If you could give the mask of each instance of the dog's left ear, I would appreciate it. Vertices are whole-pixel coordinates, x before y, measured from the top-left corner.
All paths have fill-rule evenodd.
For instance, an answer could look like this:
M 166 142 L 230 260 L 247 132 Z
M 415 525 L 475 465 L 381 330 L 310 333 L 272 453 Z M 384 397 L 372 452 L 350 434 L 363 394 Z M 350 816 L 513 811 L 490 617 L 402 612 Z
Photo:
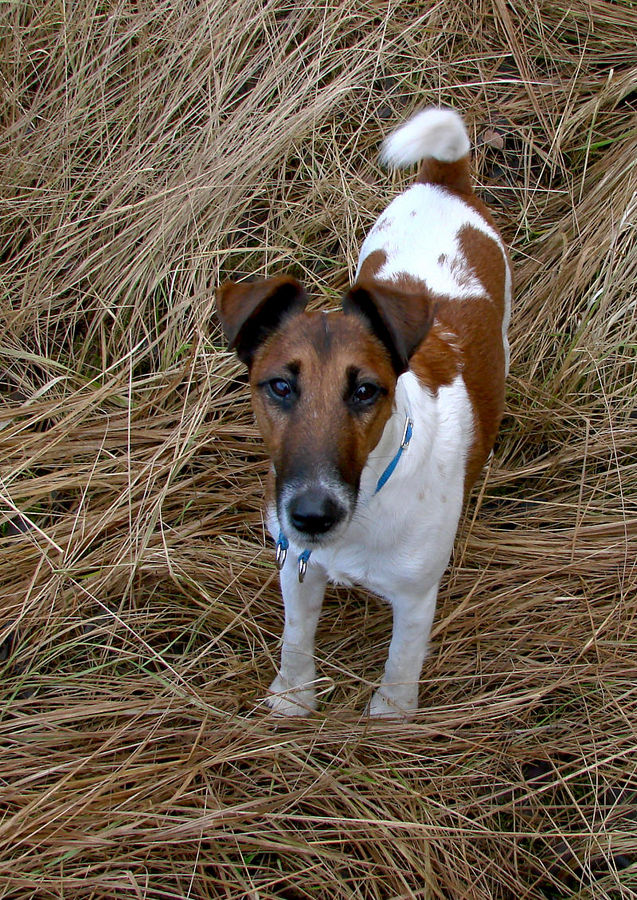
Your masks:
M 231 281 L 227 282 L 218 289 L 216 297 L 219 318 L 230 348 L 235 350 L 240 360 L 250 368 L 255 351 L 270 334 L 275 331 L 285 316 L 293 312 L 303 311 L 307 301 L 307 296 L 303 287 L 297 280 L 289 276 L 279 276 L 252 282 L 235 283 Z
M 431 327 L 435 310 L 428 298 L 420 294 L 396 290 L 389 285 L 375 282 L 356 282 L 345 295 L 342 302 L 344 312 L 348 314 L 356 314 L 364 318 L 374 334 L 379 338 L 389 352 L 396 374 L 400 375 L 408 369 L 409 360 L 413 353 L 425 338 Z

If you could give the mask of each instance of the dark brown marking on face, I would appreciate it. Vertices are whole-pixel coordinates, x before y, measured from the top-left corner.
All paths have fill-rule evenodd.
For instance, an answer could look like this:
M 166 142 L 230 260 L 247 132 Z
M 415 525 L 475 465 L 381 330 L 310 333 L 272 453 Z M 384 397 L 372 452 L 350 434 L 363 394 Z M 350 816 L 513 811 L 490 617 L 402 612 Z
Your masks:
M 360 319 L 340 313 L 306 312 L 289 318 L 256 352 L 250 374 L 253 405 L 258 424 L 276 473 L 275 494 L 279 505 L 282 492 L 292 485 L 315 483 L 320 479 L 337 483 L 355 500 L 362 470 L 372 449 L 376 446 L 392 410 L 396 378 L 388 353 Z M 280 379 L 288 382 L 291 369 L 296 370 L 293 402 L 287 405 L 272 395 L 270 385 Z M 373 402 L 358 407 L 352 399 L 354 391 L 362 385 L 375 385 L 379 390 Z

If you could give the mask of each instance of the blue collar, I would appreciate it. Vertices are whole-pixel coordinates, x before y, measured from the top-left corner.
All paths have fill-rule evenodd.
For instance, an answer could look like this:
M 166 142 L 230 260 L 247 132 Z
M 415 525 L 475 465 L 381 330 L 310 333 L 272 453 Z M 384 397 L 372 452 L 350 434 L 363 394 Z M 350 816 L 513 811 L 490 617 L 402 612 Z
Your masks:
M 411 418 L 407 415 L 400 445 L 398 450 L 377 481 L 374 495 L 378 493 L 387 482 L 393 473 L 403 453 L 407 449 L 413 434 L 413 423 Z M 276 565 L 279 570 L 283 568 L 289 547 L 289 541 L 280 529 L 276 546 Z M 307 568 L 308 562 L 312 551 L 306 548 L 298 557 L 298 574 L 299 582 L 303 583 Z

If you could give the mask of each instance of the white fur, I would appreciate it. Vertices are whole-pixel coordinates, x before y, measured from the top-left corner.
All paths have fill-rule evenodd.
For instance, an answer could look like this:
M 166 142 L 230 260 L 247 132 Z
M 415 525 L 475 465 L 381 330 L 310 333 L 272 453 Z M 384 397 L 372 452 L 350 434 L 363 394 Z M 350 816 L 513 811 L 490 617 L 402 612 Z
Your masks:
M 381 162 L 389 167 L 404 168 L 429 156 L 443 162 L 455 162 L 467 154 L 470 148 L 470 142 L 462 118 L 454 111 L 450 109 L 429 108 L 419 112 L 385 139 L 382 146 L 380 156 Z

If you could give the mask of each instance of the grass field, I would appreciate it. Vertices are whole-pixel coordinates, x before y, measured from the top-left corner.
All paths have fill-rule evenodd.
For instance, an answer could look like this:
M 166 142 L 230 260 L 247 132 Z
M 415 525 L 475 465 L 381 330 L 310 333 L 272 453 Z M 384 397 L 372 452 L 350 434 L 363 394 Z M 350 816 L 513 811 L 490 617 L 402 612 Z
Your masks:
M 426 900 L 596 900 L 637 897 L 637 152 L 637 5 L 631 0 L 385 2 L 381 0 L 331 0 L 318 4 L 208 0 L 5 0 L 0 6 L 0 182 L 0 899 L 163 898 L 422 898 Z M 321 710 L 308 721 L 273 719 L 261 703 L 278 659 L 283 610 L 261 506 L 266 467 L 238 363 L 226 352 L 214 312 L 214 287 L 226 277 L 290 272 L 304 279 L 317 304 L 334 305 L 352 276 L 361 239 L 378 213 L 412 175 L 390 176 L 377 165 L 377 147 L 386 132 L 420 106 L 451 104 L 467 117 L 479 187 L 512 250 L 517 284 L 506 414 L 493 461 L 470 498 L 440 597 L 431 656 L 423 671 L 420 712 L 411 724 L 369 722 L 361 712 L 381 672 L 391 628 L 389 609 L 361 591 L 330 591 L 318 633 Z

